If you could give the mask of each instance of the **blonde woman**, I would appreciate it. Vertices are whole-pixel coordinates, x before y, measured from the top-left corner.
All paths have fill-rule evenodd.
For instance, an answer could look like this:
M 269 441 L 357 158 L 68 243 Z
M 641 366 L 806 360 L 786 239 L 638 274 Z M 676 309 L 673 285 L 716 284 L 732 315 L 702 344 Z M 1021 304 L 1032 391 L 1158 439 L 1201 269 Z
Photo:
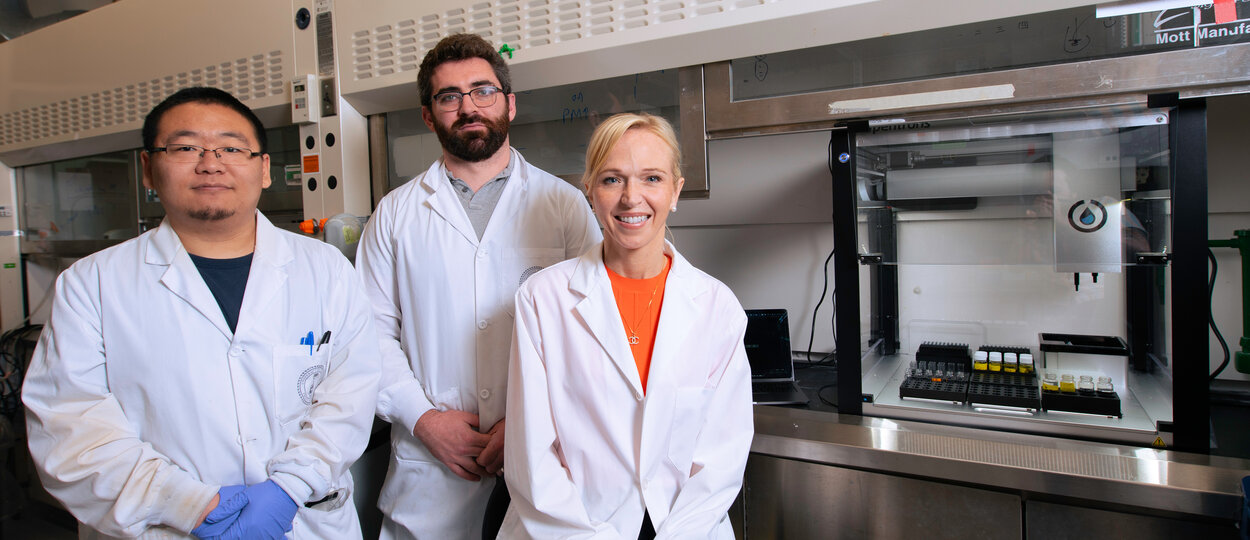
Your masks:
M 740 303 L 725 285 L 690 265 L 665 238 L 667 215 L 675 210 L 682 184 L 678 146 L 673 129 L 665 119 L 645 114 L 620 114 L 607 119 L 594 131 L 588 149 L 584 184 L 594 212 L 603 227 L 604 241 L 579 257 L 553 266 L 532 276 L 516 294 L 516 321 L 510 363 L 507 414 L 511 424 L 505 439 L 505 476 L 513 500 L 500 533 L 500 538 L 651 538 L 655 537 L 734 538 L 726 512 L 740 489 L 753 432 L 749 371 L 743 346 L 746 318 Z

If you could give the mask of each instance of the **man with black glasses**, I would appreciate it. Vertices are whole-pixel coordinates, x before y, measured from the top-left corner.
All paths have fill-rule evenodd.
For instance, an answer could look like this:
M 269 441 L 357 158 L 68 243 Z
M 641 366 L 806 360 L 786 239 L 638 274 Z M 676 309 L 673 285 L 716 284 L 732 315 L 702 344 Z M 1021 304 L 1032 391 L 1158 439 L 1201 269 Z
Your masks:
M 76 262 L 58 278 L 51 316 L 37 347 L 24 387 L 30 446 L 44 485 L 96 537 L 282 538 L 289 530 L 304 538 L 360 538 L 361 532 L 351 496 L 352 478 L 347 470 L 365 448 L 374 414 L 379 376 L 378 349 L 368 303 L 356 273 L 336 248 L 274 227 L 256 208 L 262 189 L 271 184 L 264 127 L 248 108 L 228 93 L 212 88 L 188 88 L 174 94 L 153 109 L 143 122 L 143 184 L 157 192 L 167 215 L 159 228 Z
M 484 509 L 502 467 L 508 359 L 512 334 L 515 290 L 526 278 L 546 266 L 579 255 L 602 238 L 583 194 L 571 185 L 531 165 L 509 145 L 509 124 L 516 114 L 516 96 L 512 93 L 508 66 L 491 45 L 476 35 L 460 34 L 442 39 L 424 58 L 417 77 L 424 123 L 438 136 L 444 154 L 428 170 L 386 196 L 372 215 L 361 242 L 356 262 L 373 304 L 383 357 L 384 373 L 377 414 L 392 424 L 393 456 L 378 505 L 385 515 L 382 538 L 475 539 L 481 537 Z

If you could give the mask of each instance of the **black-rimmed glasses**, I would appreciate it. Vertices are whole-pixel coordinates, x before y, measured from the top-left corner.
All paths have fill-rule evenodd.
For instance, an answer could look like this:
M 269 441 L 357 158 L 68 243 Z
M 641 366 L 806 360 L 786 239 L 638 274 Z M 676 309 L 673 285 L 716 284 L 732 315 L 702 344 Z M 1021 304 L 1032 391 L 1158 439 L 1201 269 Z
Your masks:
M 246 165 L 252 158 L 262 155 L 258 152 L 254 152 L 248 148 L 228 146 L 211 149 L 195 145 L 183 144 L 170 144 L 164 147 L 155 147 L 148 151 L 152 153 L 161 152 L 166 153 L 170 161 L 182 163 L 197 163 L 202 159 L 206 152 L 212 152 L 225 165 Z
M 483 108 L 492 106 L 503 92 L 500 88 L 493 86 L 482 86 L 466 92 L 449 91 L 441 92 L 433 96 L 432 101 L 439 110 L 446 111 L 452 111 L 457 110 L 461 107 L 463 96 L 469 96 L 477 107 Z

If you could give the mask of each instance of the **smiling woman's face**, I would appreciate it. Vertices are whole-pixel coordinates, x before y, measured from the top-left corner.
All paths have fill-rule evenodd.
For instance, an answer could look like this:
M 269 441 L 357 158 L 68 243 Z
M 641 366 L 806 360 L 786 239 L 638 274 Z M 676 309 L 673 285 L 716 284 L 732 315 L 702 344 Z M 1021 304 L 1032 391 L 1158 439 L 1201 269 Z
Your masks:
M 675 160 L 671 150 L 661 137 L 644 128 L 631 128 L 625 132 L 608 153 L 602 167 L 588 185 L 588 194 L 595 213 L 604 229 L 605 260 L 640 252 L 662 254 L 666 219 L 677 202 L 684 179 L 675 177 L 672 170 Z

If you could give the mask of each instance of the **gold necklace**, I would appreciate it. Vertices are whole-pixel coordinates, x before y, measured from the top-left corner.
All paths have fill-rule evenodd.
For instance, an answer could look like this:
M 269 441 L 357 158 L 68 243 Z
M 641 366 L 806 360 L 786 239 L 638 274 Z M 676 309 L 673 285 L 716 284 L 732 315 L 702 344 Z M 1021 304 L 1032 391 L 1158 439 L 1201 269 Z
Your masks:
M 627 321 L 625 322 L 626 326 L 629 331 L 628 340 L 631 345 L 639 345 L 640 339 L 637 333 L 634 329 L 635 326 L 640 326 L 642 322 L 646 321 L 652 304 L 660 286 L 664 283 L 664 279 L 660 279 L 650 296 L 646 310 L 643 315 L 634 326 L 630 326 Z

